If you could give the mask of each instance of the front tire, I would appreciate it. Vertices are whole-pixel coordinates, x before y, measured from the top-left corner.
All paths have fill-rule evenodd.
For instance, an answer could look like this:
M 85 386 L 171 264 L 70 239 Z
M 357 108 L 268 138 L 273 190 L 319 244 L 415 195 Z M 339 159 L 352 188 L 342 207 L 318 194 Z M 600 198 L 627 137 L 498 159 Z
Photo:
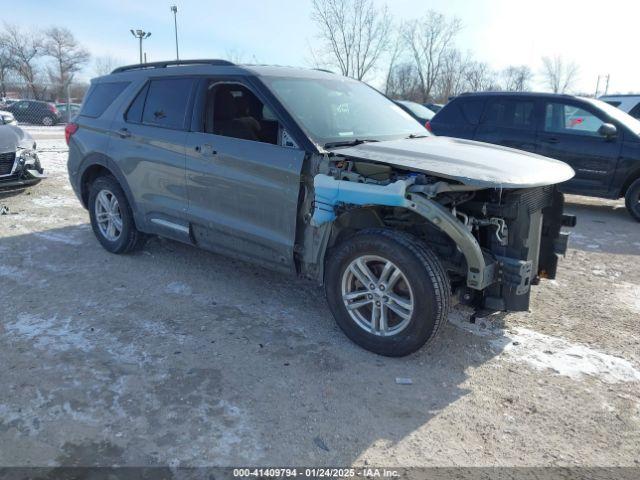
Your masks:
M 361 231 L 341 243 L 330 252 L 325 271 L 325 292 L 330 309 L 339 326 L 352 341 L 364 348 L 381 355 L 399 357 L 414 352 L 433 339 L 442 325 L 446 322 L 450 304 L 450 282 L 441 261 L 425 244 L 416 237 L 403 232 L 380 228 Z
M 635 220 L 640 221 L 640 177 L 632 183 L 627 190 L 625 197 L 625 204 L 627 209 L 630 214 Z
M 47 126 L 53 126 L 54 124 L 55 123 L 53 118 L 49 116 L 44 116 L 41 120 L 42 125 Z
M 98 178 L 92 183 L 89 194 L 88 206 L 92 228 L 98 240 L 107 251 L 117 254 L 128 253 L 139 249 L 143 246 L 145 238 L 136 228 L 131 209 L 124 192 L 116 179 L 110 176 L 104 176 Z

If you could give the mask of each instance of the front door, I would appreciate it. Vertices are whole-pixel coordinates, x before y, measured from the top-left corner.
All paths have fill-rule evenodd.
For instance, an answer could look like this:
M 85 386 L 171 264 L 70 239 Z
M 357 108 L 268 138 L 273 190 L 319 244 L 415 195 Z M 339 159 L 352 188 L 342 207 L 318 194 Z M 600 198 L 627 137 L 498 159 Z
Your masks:
M 202 82 L 197 108 L 192 129 L 187 138 L 187 189 L 189 201 L 189 214 L 194 238 L 199 245 L 214 251 L 252 261 L 281 271 L 294 271 L 294 249 L 299 196 L 301 184 L 300 174 L 305 154 L 303 150 L 283 145 L 284 129 L 272 111 L 246 84 L 230 81 L 220 82 L 212 79 Z
M 540 154 L 566 162 L 576 171 L 575 177 L 563 185 L 563 190 L 571 193 L 590 194 L 603 194 L 607 192 L 616 170 L 617 163 L 621 152 L 622 134 L 610 139 L 602 136 L 599 132 L 601 125 L 609 121 L 602 113 L 583 104 L 569 100 L 555 100 L 545 102 L 545 112 L 544 121 L 539 136 Z

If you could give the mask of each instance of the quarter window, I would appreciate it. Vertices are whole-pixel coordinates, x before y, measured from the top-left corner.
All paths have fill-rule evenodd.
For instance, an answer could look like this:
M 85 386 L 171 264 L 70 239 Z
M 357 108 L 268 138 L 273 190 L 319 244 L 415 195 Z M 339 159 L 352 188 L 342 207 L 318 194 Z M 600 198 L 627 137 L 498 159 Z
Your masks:
M 605 121 L 588 111 L 573 105 L 558 103 L 550 103 L 546 105 L 545 120 L 545 132 L 599 136 L 598 131 Z
M 80 114 L 84 116 L 92 117 L 96 118 L 103 114 L 104 112 L 122 92 L 129 84 L 129 82 L 110 82 L 106 83 L 94 84 L 90 89 L 85 100 Z

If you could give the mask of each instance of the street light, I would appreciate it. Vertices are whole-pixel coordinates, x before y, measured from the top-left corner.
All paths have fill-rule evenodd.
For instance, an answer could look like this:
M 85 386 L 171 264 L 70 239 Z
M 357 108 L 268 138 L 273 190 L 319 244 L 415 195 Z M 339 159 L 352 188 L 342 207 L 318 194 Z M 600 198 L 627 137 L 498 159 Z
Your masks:
M 132 28 L 130 31 L 133 36 L 139 39 L 139 48 L 140 64 L 144 63 L 143 62 L 142 43 L 143 39 L 147 39 L 151 36 L 151 32 L 144 32 L 143 30 L 139 29 L 135 30 L 135 32 Z
M 174 5 L 170 7 L 170 9 L 174 15 L 174 27 L 175 35 L 176 55 L 176 60 L 179 60 L 178 42 L 177 21 L 177 7 L 178 6 Z

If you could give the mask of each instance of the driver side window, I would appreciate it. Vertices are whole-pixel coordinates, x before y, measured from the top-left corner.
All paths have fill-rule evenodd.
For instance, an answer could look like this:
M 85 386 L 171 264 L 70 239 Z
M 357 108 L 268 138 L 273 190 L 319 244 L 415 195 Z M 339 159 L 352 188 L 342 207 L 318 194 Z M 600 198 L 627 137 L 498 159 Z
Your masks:
M 279 145 L 280 131 L 280 125 L 274 115 L 252 91 L 242 85 L 231 83 L 211 83 L 207 89 L 204 124 L 204 132 L 224 136 L 247 140 Z
M 586 110 L 570 104 L 558 103 L 549 103 L 546 105 L 545 128 L 545 132 L 595 136 L 599 136 L 598 130 L 606 122 L 594 114 Z

